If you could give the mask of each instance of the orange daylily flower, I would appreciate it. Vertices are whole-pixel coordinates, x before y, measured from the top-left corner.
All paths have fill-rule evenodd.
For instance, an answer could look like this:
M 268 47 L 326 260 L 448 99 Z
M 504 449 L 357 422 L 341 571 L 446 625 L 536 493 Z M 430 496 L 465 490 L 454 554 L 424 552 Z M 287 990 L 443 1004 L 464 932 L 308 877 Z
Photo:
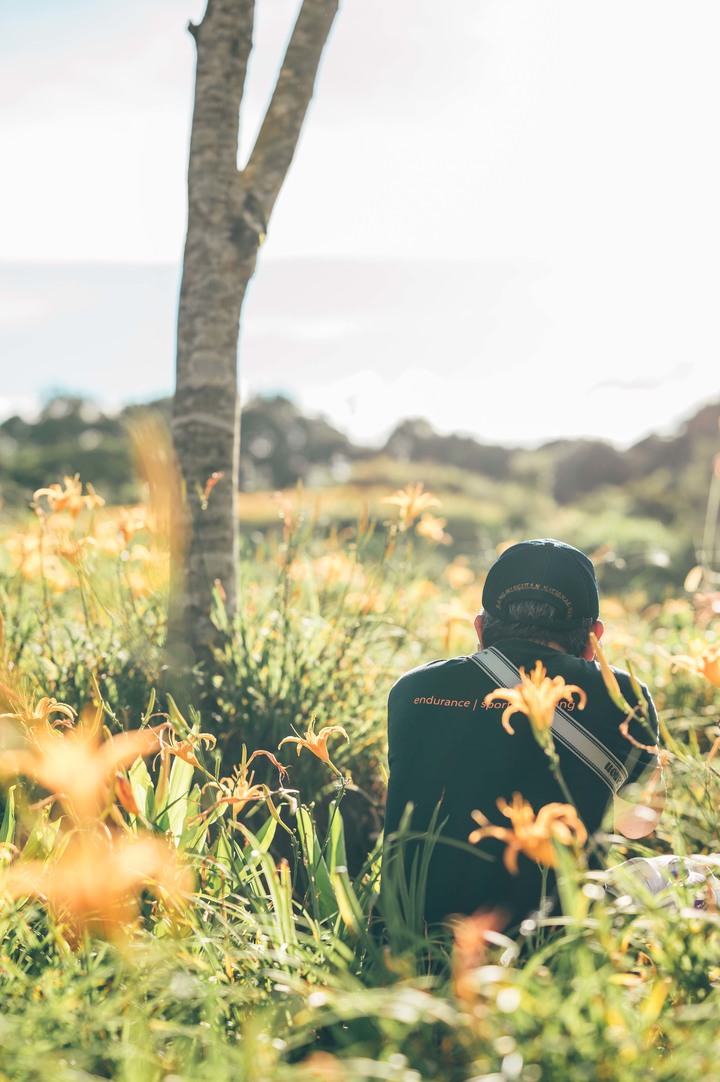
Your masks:
M 323 554 L 312 561 L 313 578 L 322 586 L 330 586 L 339 584 L 362 588 L 365 583 L 365 574 L 361 566 L 350 558 L 341 550 L 337 550 Z M 305 573 L 298 571 L 297 566 L 292 576 L 296 578 L 304 577 Z M 295 560 L 291 567 L 299 563 Z
M 437 605 L 436 611 L 441 620 L 435 631 L 442 639 L 444 648 L 446 652 L 450 650 L 450 644 L 457 624 L 466 626 L 460 629 L 469 632 L 473 621 L 473 615 L 461 599 L 453 595 L 450 603 L 442 602 Z
M 405 530 L 425 511 L 432 507 L 441 507 L 441 501 L 431 493 L 424 491 L 424 482 L 406 485 L 405 490 L 398 490 L 392 495 L 381 500 L 384 503 L 397 505 L 399 509 L 399 525 L 401 530 Z
M 90 537 L 74 538 L 67 536 L 58 536 L 56 540 L 56 551 L 58 556 L 63 558 L 76 567 L 81 565 L 85 557 L 86 550 L 89 548 L 97 548 L 97 544 L 94 538 Z
M 494 838 L 506 843 L 503 864 L 512 875 L 518 874 L 518 854 L 522 852 L 537 863 L 552 867 L 556 866 L 557 858 L 553 845 L 554 840 L 567 847 L 580 847 L 587 841 L 587 832 L 573 805 L 553 802 L 543 806 L 536 817 L 530 804 L 525 801 L 519 793 L 514 793 L 511 806 L 502 798 L 497 801 L 498 809 L 512 822 L 512 829 L 491 825 L 484 814 L 476 810 L 470 814 L 480 827 L 470 833 L 468 840 L 473 844 L 487 837 Z
M 474 573 L 468 565 L 467 557 L 461 556 L 457 556 L 445 569 L 444 574 L 448 582 L 453 589 L 458 589 L 473 582 L 475 578 Z
M 93 485 L 88 482 L 85 487 L 86 487 L 85 505 L 90 510 L 104 506 L 106 501 L 95 490 Z
M 216 738 L 210 733 L 189 733 L 183 740 L 178 740 L 176 735 L 172 729 L 167 729 L 161 737 L 162 751 L 174 755 L 207 774 L 207 770 L 198 761 L 195 748 L 204 747 L 212 750 L 216 744 Z
M 159 749 L 161 727 L 124 732 L 101 742 L 101 718 L 96 717 L 92 723 L 82 719 L 77 727 L 58 731 L 50 725 L 38 725 L 29 730 L 26 747 L 7 750 L 0 754 L 0 777 L 23 775 L 30 778 L 59 798 L 66 810 L 76 822 L 85 822 L 99 818 L 107 805 L 114 774 L 119 768 L 131 765 L 137 758 L 146 756 Z M 49 712 L 56 711 L 64 704 L 55 704 Z
M 115 525 L 117 530 L 121 537 L 125 548 L 137 532 L 142 532 L 148 529 L 148 520 L 147 510 L 144 505 L 137 505 L 137 506 L 126 508 L 120 508 L 117 513 L 117 517 Z
M 254 783 L 255 772 L 249 770 L 250 764 L 259 756 L 267 757 L 278 770 L 280 780 L 288 774 L 287 770 L 272 753 L 262 750 L 257 750 L 247 757 L 247 747 L 243 745 L 241 762 L 235 767 L 232 776 L 220 778 L 217 782 L 210 782 L 203 789 L 215 789 L 218 795 L 217 800 L 206 811 L 195 817 L 196 822 L 205 819 L 220 806 L 227 805 L 231 807 L 233 820 L 236 820 L 248 803 L 264 801 L 275 819 L 283 825 L 272 801 L 269 786 L 264 783 Z
M 55 541 L 39 533 L 27 533 L 12 535 L 6 542 L 6 547 L 10 551 L 14 564 L 25 580 L 42 578 L 50 589 L 58 593 L 64 592 L 73 585 L 73 579 L 54 550 Z
M 114 778 L 115 794 L 118 801 L 127 812 L 137 817 L 141 817 L 142 813 L 136 802 L 131 783 L 125 774 L 121 771 L 117 771 Z
M 560 675 L 550 679 L 545 668 L 539 660 L 529 677 L 524 668 L 520 669 L 521 682 L 513 689 L 497 689 L 487 694 L 484 699 L 484 704 L 499 700 L 508 701 L 508 706 L 503 712 L 501 720 L 505 730 L 513 736 L 515 732 L 510 723 L 511 716 L 516 712 L 525 713 L 537 735 L 546 735 L 551 727 L 556 707 L 561 700 L 570 700 L 572 695 L 578 695 L 578 709 L 584 709 L 587 699 L 585 691 L 576 685 L 567 685 Z
M 223 471 L 214 471 L 206 482 L 201 495 L 201 510 L 207 510 L 209 498 L 214 488 L 225 475 Z
M 717 591 L 697 592 L 693 598 L 693 605 L 695 613 L 695 618 L 698 628 L 702 630 L 706 629 L 711 622 L 717 620 L 720 610 L 720 592 Z
M 447 524 L 447 520 L 430 514 L 424 513 L 415 528 L 417 534 L 433 542 L 440 544 L 451 544 L 453 539 L 452 536 L 445 532 L 444 528 Z
M 492 939 L 493 933 L 501 932 L 508 922 L 508 915 L 500 909 L 488 911 L 478 911 L 470 916 L 459 918 L 451 924 L 454 938 L 452 961 L 452 986 L 455 997 L 460 1000 L 467 1001 L 475 998 L 477 990 L 473 977 L 475 970 L 484 964 L 487 952 L 488 944 Z
M 435 583 L 428 579 L 418 579 L 408 585 L 408 593 L 413 599 L 422 602 L 435 599 L 440 592 L 439 586 Z
M 19 860 L 0 875 L 0 894 L 16 899 L 28 896 L 40 897 L 58 920 L 66 924 L 72 940 L 77 940 L 84 929 L 114 938 L 127 933 L 138 915 L 140 891 L 147 885 L 170 904 L 177 905 L 193 889 L 190 871 L 182 865 L 164 840 L 152 837 L 132 838 L 108 832 L 93 831 L 72 834 L 57 861 Z
M 382 595 L 376 591 L 369 590 L 367 591 L 357 591 L 346 594 L 342 602 L 349 608 L 358 610 L 361 614 L 366 615 L 374 612 L 381 613 L 385 611 L 386 607 L 386 602 Z
M 33 707 L 27 706 L 25 712 L 7 716 L 11 716 L 21 719 L 28 725 L 35 726 L 45 723 L 52 728 L 56 728 L 73 724 L 77 716 L 75 709 L 67 704 L 61 703 L 53 697 L 42 697 Z M 61 715 L 54 718 L 53 715 Z
M 348 734 L 342 726 L 335 725 L 323 727 L 316 735 L 314 730 L 315 722 L 315 716 L 313 716 L 303 737 L 289 736 L 283 739 L 278 746 L 279 747 L 288 742 L 297 743 L 297 754 L 300 755 L 302 749 L 306 748 L 313 754 L 331 767 L 334 772 L 341 776 L 341 772 L 331 761 L 327 746 L 328 737 L 335 733 L 341 733 L 348 742 L 349 740 Z
M 672 660 L 674 669 L 680 668 L 693 674 L 702 676 L 715 687 L 720 687 L 720 644 L 704 644 L 696 646 L 693 656 L 684 655 L 674 656 Z
M 128 548 L 130 542 L 137 533 L 149 531 L 147 510 L 142 504 L 130 507 L 121 507 L 112 509 L 108 518 L 97 524 L 94 532 L 96 547 L 106 555 L 117 556 L 124 550 Z
M 40 496 L 46 496 L 51 512 L 57 512 L 67 511 L 76 518 L 84 510 L 104 506 L 105 500 L 97 494 L 91 484 L 86 485 L 87 495 L 82 495 L 82 484 L 79 479 L 79 474 L 75 474 L 74 477 L 67 476 L 63 477 L 64 487 L 57 482 L 45 488 L 40 488 L 34 492 L 33 499 L 36 503 Z

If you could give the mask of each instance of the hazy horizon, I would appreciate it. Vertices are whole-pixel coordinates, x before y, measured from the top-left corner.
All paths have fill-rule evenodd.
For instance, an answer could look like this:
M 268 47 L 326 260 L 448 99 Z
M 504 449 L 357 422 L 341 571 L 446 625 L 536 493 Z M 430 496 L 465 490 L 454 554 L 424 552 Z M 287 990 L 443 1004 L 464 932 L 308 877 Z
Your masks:
M 239 364 L 242 401 L 255 394 L 284 393 L 308 416 L 322 415 L 358 444 L 380 446 L 400 420 L 422 416 L 438 433 L 470 435 L 481 442 L 530 447 L 561 438 L 600 438 L 623 448 L 651 433 L 670 434 L 715 394 L 691 364 L 632 377 L 633 366 L 625 358 L 592 366 L 566 357 L 566 385 L 554 375 L 545 380 L 537 346 L 552 330 L 536 296 L 547 272 L 540 261 L 382 260 L 295 257 L 262 263 L 252 281 L 243 316 Z M 54 393 L 78 394 L 110 410 L 172 394 L 178 265 L 80 262 L 0 264 L 0 350 L 4 373 L 0 420 L 16 412 L 30 416 Z M 576 424 L 568 414 L 568 394 L 574 395 Z

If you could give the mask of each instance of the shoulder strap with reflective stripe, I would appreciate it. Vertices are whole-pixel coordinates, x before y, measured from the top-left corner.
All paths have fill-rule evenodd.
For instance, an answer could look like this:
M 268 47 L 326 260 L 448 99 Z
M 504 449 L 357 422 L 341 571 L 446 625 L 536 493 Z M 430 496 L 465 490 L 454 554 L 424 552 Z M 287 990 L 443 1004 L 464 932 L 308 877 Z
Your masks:
M 563 709 L 556 707 L 551 727 L 554 738 L 564 745 L 601 779 L 614 794 L 628 781 L 628 773 L 622 762 L 593 734 Z M 520 683 L 520 672 L 497 648 L 492 647 L 471 655 L 472 660 L 500 687 L 513 687 Z

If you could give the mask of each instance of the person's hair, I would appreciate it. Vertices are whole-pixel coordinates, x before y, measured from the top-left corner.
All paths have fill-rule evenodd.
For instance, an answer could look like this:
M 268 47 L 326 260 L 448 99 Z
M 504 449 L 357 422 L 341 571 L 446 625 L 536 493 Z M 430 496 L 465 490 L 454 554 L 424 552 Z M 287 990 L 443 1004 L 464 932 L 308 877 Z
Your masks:
M 532 600 L 511 601 L 507 606 L 507 616 L 499 617 L 484 611 L 483 646 L 487 648 L 504 639 L 528 639 L 545 645 L 556 643 L 566 653 L 581 657 L 587 645 L 589 632 L 594 622 L 589 618 L 584 627 L 569 629 L 560 628 L 554 629 L 551 625 L 559 613 L 550 603 Z

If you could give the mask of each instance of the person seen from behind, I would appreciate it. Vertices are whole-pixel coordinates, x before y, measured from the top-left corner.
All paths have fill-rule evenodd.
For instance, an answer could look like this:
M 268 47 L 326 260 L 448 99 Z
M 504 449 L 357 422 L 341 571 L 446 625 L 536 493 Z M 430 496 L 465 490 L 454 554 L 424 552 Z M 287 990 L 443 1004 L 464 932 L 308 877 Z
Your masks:
M 599 642 L 603 634 L 596 575 L 590 559 L 578 549 L 552 538 L 519 542 L 507 548 L 490 569 L 483 589 L 483 611 L 474 619 L 479 648 L 471 655 L 431 661 L 401 676 L 390 690 L 388 704 L 388 754 L 390 771 L 386 806 L 384 866 L 407 805 L 412 805 L 411 831 L 427 832 L 435 820 L 442 833 L 430 856 L 424 911 L 426 925 L 437 926 L 454 916 L 492 908 L 505 912 L 509 931 L 538 908 L 545 891 L 552 894 L 552 873 L 545 881 L 542 866 L 521 851 L 505 852 L 510 819 L 502 812 L 522 799 L 537 814 L 545 805 L 570 802 L 589 838 L 599 831 L 612 804 L 613 830 L 633 839 L 649 836 L 657 827 L 665 800 L 657 751 L 658 727 L 656 710 L 646 685 L 639 684 L 644 701 L 631 720 L 608 690 L 590 635 Z M 535 673 L 539 662 L 550 680 L 559 676 L 569 688 L 552 716 L 551 741 L 557 756 L 555 770 L 526 716 L 518 712 L 507 718 L 508 701 L 491 693 L 520 685 L 522 673 Z M 612 669 L 621 694 L 629 704 L 639 704 L 629 673 Z M 489 826 L 473 852 L 466 843 L 479 821 Z M 417 848 L 406 842 L 406 867 Z

